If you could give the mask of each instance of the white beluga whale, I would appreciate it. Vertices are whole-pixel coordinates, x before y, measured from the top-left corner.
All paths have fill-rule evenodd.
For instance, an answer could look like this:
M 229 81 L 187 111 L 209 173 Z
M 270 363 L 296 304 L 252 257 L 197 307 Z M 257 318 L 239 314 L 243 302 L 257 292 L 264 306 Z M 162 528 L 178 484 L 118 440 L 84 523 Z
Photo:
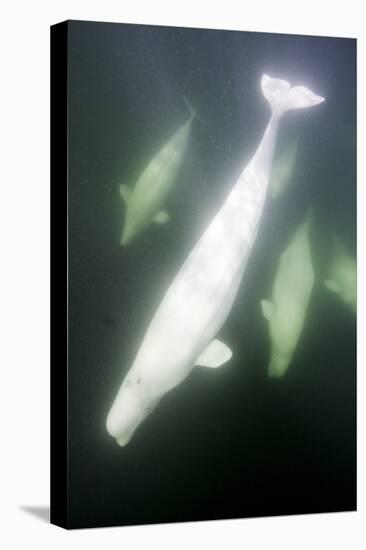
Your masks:
M 279 121 L 283 113 L 290 109 L 310 107 L 321 103 L 324 99 L 302 86 L 291 88 L 288 82 L 263 75 L 261 82 L 262 92 L 270 105 L 272 113 L 263 137 L 253 158 L 243 172 L 221 208 L 215 216 L 191 252 L 168 289 L 149 326 L 136 357 L 119 390 L 108 415 L 106 425 L 108 433 L 122 446 L 127 444 L 142 421 L 148 416 L 164 395 L 182 382 L 196 365 L 214 368 L 224 364 L 230 359 L 232 351 L 215 337 L 229 315 L 255 240 L 264 203 L 270 175 Z
M 305 222 L 298 227 L 289 245 L 280 257 L 273 288 L 271 301 L 267 300 L 261 300 L 262 313 L 268 322 L 271 342 L 271 349 L 268 375 L 272 377 L 282 377 L 286 372 L 291 362 L 299 341 L 305 321 L 309 302 L 314 282 L 314 272 L 311 255 L 309 236 L 309 227 L 311 223 L 311 211 L 309 211 Z
M 186 150 L 191 129 L 192 122 L 197 115 L 187 100 L 184 100 L 190 112 L 190 118 L 177 129 L 173 136 L 167 141 L 150 161 L 140 175 L 133 189 L 125 184 L 121 184 L 119 190 L 122 199 L 126 206 L 126 211 L 120 244 L 124 246 L 128 244 L 144 229 L 153 222 L 163 224 L 169 221 L 169 215 L 165 209 L 165 204 L 175 181 Z
M 339 296 L 342 301 L 355 313 L 357 309 L 357 273 L 356 258 L 350 255 L 340 238 L 333 235 L 332 242 L 332 256 L 329 268 L 329 278 L 324 281 L 324 285 L 332 292 Z

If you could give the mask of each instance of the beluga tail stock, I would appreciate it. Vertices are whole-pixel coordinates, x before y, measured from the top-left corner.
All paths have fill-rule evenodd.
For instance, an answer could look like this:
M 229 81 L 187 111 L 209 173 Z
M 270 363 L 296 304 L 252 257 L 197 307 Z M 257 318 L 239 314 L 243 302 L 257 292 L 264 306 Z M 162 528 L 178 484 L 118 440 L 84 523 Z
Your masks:
M 182 382 L 196 365 L 216 368 L 226 363 L 232 355 L 231 349 L 215 338 L 230 312 L 256 238 L 270 176 L 279 122 L 283 113 L 289 110 L 313 107 L 325 100 L 303 86 L 291 87 L 288 82 L 263 75 L 261 81 L 262 91 L 271 108 L 271 117 L 257 150 L 220 209 L 204 232 L 170 285 L 149 326 L 136 357 L 119 390 L 108 415 L 106 425 L 108 432 L 122 447 L 128 443 L 138 427 L 156 406 L 164 395 Z

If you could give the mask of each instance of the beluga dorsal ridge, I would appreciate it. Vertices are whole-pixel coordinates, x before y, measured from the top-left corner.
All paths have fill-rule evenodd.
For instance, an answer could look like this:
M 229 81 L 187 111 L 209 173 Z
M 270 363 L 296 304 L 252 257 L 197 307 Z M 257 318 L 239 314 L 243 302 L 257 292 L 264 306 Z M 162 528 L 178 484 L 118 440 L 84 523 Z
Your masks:
M 279 120 L 284 112 L 290 109 L 311 107 L 322 102 L 323 98 L 302 87 L 291 88 L 289 83 L 264 75 L 261 81 L 262 91 L 270 105 L 272 113 L 262 139 L 254 156 L 242 173 L 222 206 L 204 232 L 171 283 L 147 330 L 132 366 L 123 381 L 107 417 L 107 430 L 122 447 L 127 444 L 140 424 L 151 412 L 163 396 L 186 378 L 196 364 L 213 368 L 219 367 L 229 360 L 232 353 L 226 344 L 215 338 L 226 320 L 232 307 L 256 237 L 270 176 Z
M 119 190 L 121 198 L 126 207 L 124 223 L 120 244 L 125 247 L 141 232 L 152 223 L 165 224 L 171 218 L 165 209 L 165 205 L 177 175 L 186 151 L 192 123 L 196 115 L 195 111 L 187 100 L 183 98 L 190 114 L 186 122 L 179 127 L 173 135 L 150 161 L 140 175 L 133 189 L 125 184 L 121 184 Z

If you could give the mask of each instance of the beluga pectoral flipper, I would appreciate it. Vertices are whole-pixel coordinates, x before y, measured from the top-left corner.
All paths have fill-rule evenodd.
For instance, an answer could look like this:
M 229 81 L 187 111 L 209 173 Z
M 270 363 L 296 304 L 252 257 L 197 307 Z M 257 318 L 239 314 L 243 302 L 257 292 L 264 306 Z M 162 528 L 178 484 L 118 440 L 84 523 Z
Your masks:
M 302 87 L 291 88 L 288 82 L 264 75 L 261 82 L 262 90 L 272 109 L 271 117 L 254 157 L 243 171 L 224 203 L 204 232 L 183 264 L 168 289 L 147 330 L 135 359 L 120 388 L 109 412 L 106 426 L 109 433 L 122 446 L 127 444 L 138 427 L 157 405 L 162 397 L 186 378 L 196 364 L 217 369 L 229 362 L 232 353 L 228 346 L 215 338 L 229 315 L 236 296 L 256 237 L 268 186 L 279 120 L 286 110 L 313 106 L 322 102 L 323 98 Z
M 191 129 L 192 122 L 197 114 L 187 100 L 183 98 L 191 115 L 186 121 L 163 146 L 150 161 L 139 177 L 133 189 L 124 183 L 120 185 L 119 193 L 126 208 L 124 224 L 120 243 L 124 246 L 128 244 L 144 229 L 152 223 L 164 224 L 168 222 L 170 218 L 164 207 L 176 178 L 186 150 Z

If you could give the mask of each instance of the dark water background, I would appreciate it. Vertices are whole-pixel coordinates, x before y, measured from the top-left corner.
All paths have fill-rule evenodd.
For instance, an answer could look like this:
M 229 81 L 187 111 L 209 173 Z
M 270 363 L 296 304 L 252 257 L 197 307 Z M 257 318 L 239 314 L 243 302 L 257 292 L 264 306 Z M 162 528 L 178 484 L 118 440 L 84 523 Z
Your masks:
M 355 424 L 356 318 L 338 298 L 322 287 L 329 258 L 332 231 L 336 231 L 353 254 L 356 246 L 355 116 L 356 100 L 355 65 L 356 45 L 355 40 L 111 24 L 73 22 L 69 23 L 69 177 L 69 404 L 70 410 L 69 473 L 70 523 L 74 527 L 350 510 L 355 508 L 356 488 Z M 120 448 L 105 430 L 105 418 L 121 382 L 130 367 L 146 329 L 171 280 L 220 205 L 259 143 L 270 113 L 258 86 L 263 72 L 309 87 L 327 100 L 317 108 L 286 114 L 281 123 L 278 146 L 299 135 L 301 139 L 294 178 L 287 191 L 274 202 L 269 195 L 255 246 L 232 311 L 219 336 L 233 351 L 232 361 L 217 370 L 195 368 L 186 380 L 166 397 L 125 448 Z M 268 379 L 269 340 L 267 326 L 258 307 L 261 298 L 270 296 L 278 258 L 311 204 L 315 212 L 312 240 L 316 279 L 305 326 L 291 366 L 283 380 Z M 152 226 L 126 248 L 119 247 L 124 211 L 118 190 L 120 183 L 134 184 L 142 169 L 159 148 L 188 117 L 183 94 L 191 101 L 201 118 L 193 123 L 189 146 L 167 207 L 171 217 L 169 224 Z

